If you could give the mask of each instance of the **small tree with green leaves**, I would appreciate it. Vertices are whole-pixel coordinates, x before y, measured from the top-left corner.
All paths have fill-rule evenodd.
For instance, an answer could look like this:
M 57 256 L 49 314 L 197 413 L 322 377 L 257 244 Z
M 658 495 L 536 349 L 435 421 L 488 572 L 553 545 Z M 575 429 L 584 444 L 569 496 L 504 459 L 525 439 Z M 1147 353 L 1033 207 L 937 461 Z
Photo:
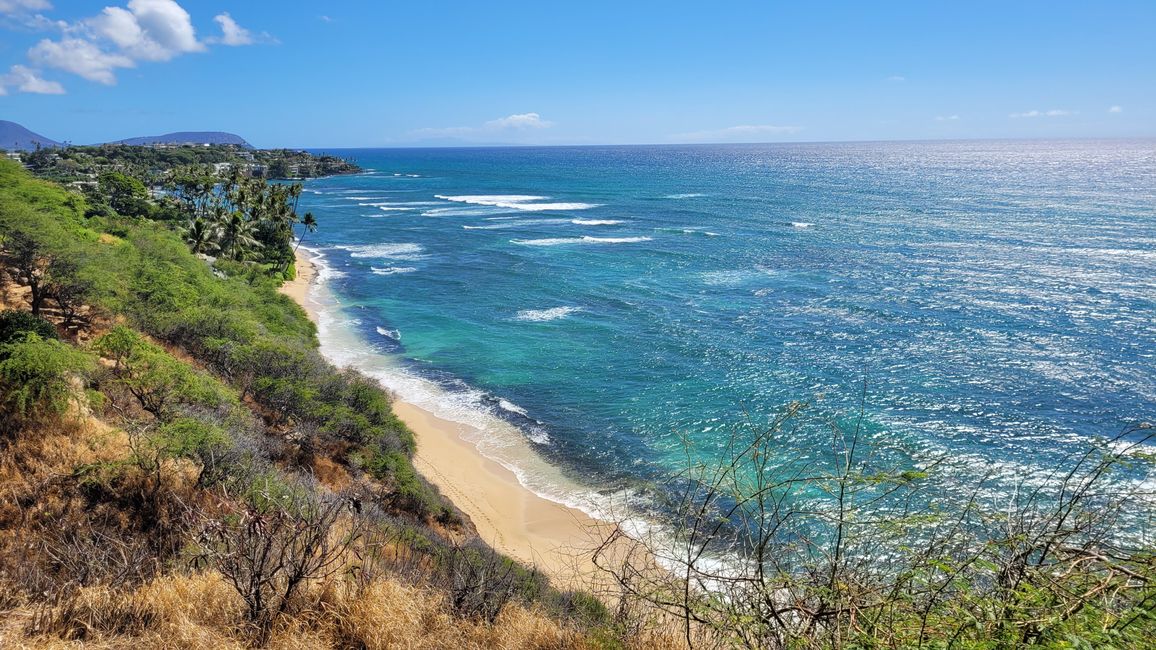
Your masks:
M 95 365 L 91 356 L 57 340 L 46 339 L 33 332 L 26 332 L 22 338 L 0 345 L 0 414 L 1 430 L 13 433 L 29 423 L 63 415 L 71 405 L 79 403 L 82 398 L 84 381 Z
M 146 340 L 140 334 L 119 325 L 97 341 L 94 347 L 100 354 L 114 362 L 112 370 L 113 382 L 122 387 L 135 398 L 140 407 L 162 422 L 169 422 L 179 415 L 179 407 L 189 405 L 211 408 L 233 407 L 237 400 L 227 388 L 214 378 L 173 357 L 160 347 Z

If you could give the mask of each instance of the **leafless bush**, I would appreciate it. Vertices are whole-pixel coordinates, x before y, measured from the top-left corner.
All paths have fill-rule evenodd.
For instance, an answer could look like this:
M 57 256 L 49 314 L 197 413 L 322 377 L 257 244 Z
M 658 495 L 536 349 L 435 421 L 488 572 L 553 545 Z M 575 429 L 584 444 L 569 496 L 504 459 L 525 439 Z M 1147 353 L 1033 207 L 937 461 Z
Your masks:
M 258 643 L 263 645 L 277 620 L 290 610 L 303 583 L 331 578 L 343 569 L 348 550 L 362 535 L 362 519 L 345 516 L 351 506 L 348 499 L 318 493 L 304 486 L 265 487 L 249 499 L 256 505 L 235 510 L 225 517 L 207 522 L 200 534 L 202 550 L 198 559 L 219 571 L 245 602 L 248 620 L 254 625 Z
M 62 530 L 45 542 L 43 552 L 56 575 L 60 576 L 63 582 L 80 587 L 104 584 L 118 589 L 142 584 L 160 573 L 160 559 L 147 540 L 138 538 L 123 538 L 102 530 L 87 527 L 80 529 L 70 529 Z
M 1125 542 L 1126 517 L 1154 511 L 1151 497 L 1136 480 L 1109 480 L 1109 475 L 1130 462 L 1148 462 L 1131 454 L 1148 431 L 1131 429 L 1118 439 L 1072 457 L 1047 476 L 1024 477 L 1010 499 L 992 488 L 993 476 L 978 476 L 969 484 L 937 474 L 939 461 L 924 458 L 918 462 L 863 435 L 860 418 L 847 429 L 831 424 L 831 444 L 822 455 L 794 444 L 804 404 L 791 404 L 766 428 L 738 433 L 730 440 L 725 462 L 715 465 L 697 463 L 688 447 L 685 471 L 663 488 L 675 525 L 659 534 L 639 533 L 620 525 L 606 539 L 593 558 L 631 600 L 646 602 L 680 624 L 686 645 L 758 648 L 904 647 L 987 640 L 1009 645 L 1046 643 L 1075 634 L 1113 640 L 1139 638 L 1153 631 L 1151 612 L 1156 600 L 1156 566 L 1150 540 Z
M 479 619 L 490 624 L 494 623 L 505 606 L 526 587 L 533 588 L 532 581 L 539 579 L 536 573 L 528 573 L 513 561 L 482 544 L 452 545 L 445 560 L 443 580 L 451 610 L 461 617 Z

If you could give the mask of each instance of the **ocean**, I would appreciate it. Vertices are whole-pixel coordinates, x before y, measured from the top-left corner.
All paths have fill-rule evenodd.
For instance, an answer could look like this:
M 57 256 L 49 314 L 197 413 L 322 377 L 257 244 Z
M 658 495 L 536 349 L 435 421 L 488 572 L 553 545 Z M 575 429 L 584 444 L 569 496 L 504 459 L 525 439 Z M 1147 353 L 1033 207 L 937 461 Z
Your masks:
M 327 355 L 375 376 L 406 400 L 483 431 L 473 442 L 538 493 L 581 508 L 677 472 L 689 463 L 718 461 L 729 438 L 764 425 L 792 401 L 808 402 L 810 423 L 792 434 L 818 454 L 831 445 L 830 424 L 860 417 L 872 444 L 901 450 L 914 466 L 933 456 L 951 458 L 943 471 L 966 473 L 992 468 L 1010 479 L 1057 465 L 1067 455 L 1156 414 L 1156 140 L 1078 140 L 671 146 L 336 150 L 366 168 L 364 174 L 308 180 L 299 210 L 314 212 L 321 227 L 303 240 L 323 269 L 322 344 Z

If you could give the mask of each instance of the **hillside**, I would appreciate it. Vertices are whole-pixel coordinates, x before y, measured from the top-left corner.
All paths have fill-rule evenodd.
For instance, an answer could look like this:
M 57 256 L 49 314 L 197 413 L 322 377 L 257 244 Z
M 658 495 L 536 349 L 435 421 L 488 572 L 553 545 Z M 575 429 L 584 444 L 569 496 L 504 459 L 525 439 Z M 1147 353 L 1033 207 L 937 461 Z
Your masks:
M 29 130 L 21 125 L 10 121 L 0 120 L 0 149 L 11 151 L 28 151 L 35 150 L 38 144 L 42 147 L 60 147 L 61 143 Z
M 137 145 L 158 145 L 162 144 L 177 145 L 187 144 L 192 145 L 232 145 L 252 149 L 253 147 L 243 138 L 235 134 L 216 131 L 183 131 L 154 136 L 135 137 L 117 141 L 112 144 Z
M 276 292 L 283 271 L 238 253 L 226 262 L 236 240 L 221 249 L 215 266 L 194 255 L 176 229 L 143 215 L 132 218 L 52 183 L 35 179 L 12 162 L 0 160 L 0 494 L 0 647 L 54 647 L 74 641 L 101 647 L 520 647 L 598 647 L 591 635 L 615 638 L 608 612 L 590 596 L 556 591 L 543 576 L 492 551 L 450 503 L 413 471 L 413 434 L 391 413 L 389 396 L 367 377 L 331 366 L 317 353 L 316 329 L 298 306 Z M 253 180 L 245 193 L 266 192 L 260 203 L 288 205 L 284 187 Z

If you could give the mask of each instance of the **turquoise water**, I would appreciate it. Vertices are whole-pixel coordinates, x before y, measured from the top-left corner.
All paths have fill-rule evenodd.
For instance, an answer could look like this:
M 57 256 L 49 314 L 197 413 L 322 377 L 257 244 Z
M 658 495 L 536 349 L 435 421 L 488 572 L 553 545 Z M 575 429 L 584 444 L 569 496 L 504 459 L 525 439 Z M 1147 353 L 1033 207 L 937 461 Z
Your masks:
M 1156 400 L 1156 142 L 1120 140 L 644 147 L 338 151 L 370 170 L 365 174 L 308 181 L 301 208 L 317 214 L 321 229 L 304 240 L 323 258 L 334 303 L 324 334 L 356 364 L 370 363 L 395 391 L 418 390 L 460 416 L 505 420 L 525 446 L 577 484 L 608 490 L 676 470 L 684 461 L 679 436 L 696 440 L 695 454 L 708 459 L 739 422 L 765 422 L 789 400 L 808 400 L 819 419 L 844 417 L 863 406 L 870 433 L 878 439 L 958 459 L 961 467 L 1002 466 L 1012 473 L 1046 466 L 1087 439 L 1114 435 L 1135 421 L 1154 418 Z M 821 426 L 803 431 L 819 448 L 830 439 Z M 517 454 L 502 461 L 518 469 Z

